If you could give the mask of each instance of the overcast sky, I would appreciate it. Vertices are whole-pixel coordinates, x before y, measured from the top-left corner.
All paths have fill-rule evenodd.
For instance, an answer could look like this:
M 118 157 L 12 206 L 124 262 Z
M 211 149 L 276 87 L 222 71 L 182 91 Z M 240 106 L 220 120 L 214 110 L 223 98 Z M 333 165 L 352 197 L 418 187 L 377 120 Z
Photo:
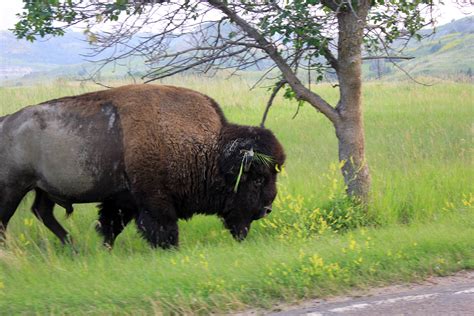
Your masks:
M 464 9 L 460 9 L 458 5 L 453 4 L 452 0 L 444 0 L 446 4 L 438 8 L 437 16 L 438 26 L 449 22 L 454 19 L 458 19 L 466 16 L 474 14 L 474 5 L 468 5 L 468 3 L 472 3 L 472 0 L 460 0 L 466 4 Z M 22 0 L 9 0 L 5 1 L 0 1 L 0 30 L 6 30 L 13 27 L 17 19 L 15 14 L 21 12 L 22 8 Z

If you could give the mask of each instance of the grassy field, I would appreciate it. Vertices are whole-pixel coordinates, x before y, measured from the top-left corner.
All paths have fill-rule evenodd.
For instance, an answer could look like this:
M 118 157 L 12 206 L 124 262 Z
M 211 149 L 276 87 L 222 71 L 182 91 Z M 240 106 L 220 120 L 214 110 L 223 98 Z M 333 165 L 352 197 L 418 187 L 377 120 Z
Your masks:
M 342 179 L 338 170 L 336 137 L 328 121 L 308 105 L 304 105 L 294 120 L 296 105 L 278 98 L 270 113 L 267 124 L 277 135 L 287 151 L 287 165 L 279 181 L 280 192 L 270 217 L 254 224 L 247 240 L 241 243 L 235 243 L 217 218 L 198 216 L 187 222 L 180 222 L 181 246 L 178 251 L 151 250 L 130 225 L 117 241 L 116 247 L 110 252 L 104 249 L 94 229 L 96 211 L 93 205 L 79 205 L 71 219 L 63 219 L 63 209 L 56 208 L 57 217 L 74 236 L 79 253 L 74 255 L 69 247 L 64 248 L 30 213 L 31 197 L 26 198 L 11 221 L 7 243 L 0 251 L 0 314 L 38 313 L 43 314 L 100 314 L 195 313 L 224 312 L 252 307 L 270 308 L 273 303 L 342 293 L 351 289 L 419 279 L 432 274 L 444 275 L 462 269 L 474 269 L 474 181 L 472 128 L 474 91 L 471 85 L 445 82 L 429 88 L 408 83 L 367 83 L 364 88 L 367 152 L 373 179 L 373 201 L 367 214 L 344 201 Z M 231 121 L 251 125 L 258 124 L 268 95 L 264 89 L 249 91 L 246 81 L 236 79 L 224 81 L 181 78 L 167 83 L 190 87 L 210 95 L 218 101 Z M 65 95 L 81 94 L 97 87 L 59 83 L 54 85 L 11 88 L 0 88 L 0 115 L 11 113 L 24 106 Z M 326 84 L 314 88 L 334 104 L 338 92 Z

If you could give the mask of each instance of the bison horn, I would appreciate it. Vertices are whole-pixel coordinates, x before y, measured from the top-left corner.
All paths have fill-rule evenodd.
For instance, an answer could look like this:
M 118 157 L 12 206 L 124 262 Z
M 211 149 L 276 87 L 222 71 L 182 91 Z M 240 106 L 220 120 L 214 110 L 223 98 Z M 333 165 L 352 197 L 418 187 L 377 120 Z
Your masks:
M 250 168 L 255 154 L 253 148 L 249 149 L 251 150 L 245 151 L 243 159 L 244 169 L 245 172 L 248 172 Z

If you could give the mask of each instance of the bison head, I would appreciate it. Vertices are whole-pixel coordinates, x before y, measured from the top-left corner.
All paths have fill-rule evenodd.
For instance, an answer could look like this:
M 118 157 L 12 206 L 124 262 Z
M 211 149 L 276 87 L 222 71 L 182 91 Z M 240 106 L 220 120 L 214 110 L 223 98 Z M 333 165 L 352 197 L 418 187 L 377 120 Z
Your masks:
M 283 148 L 275 137 L 268 129 L 230 125 L 226 129 L 221 140 L 223 144 L 223 151 L 220 158 L 220 171 L 224 176 L 226 189 L 224 206 L 220 213 L 226 227 L 236 240 L 243 240 L 248 234 L 252 221 L 262 218 L 269 214 L 272 209 L 272 203 L 277 194 L 276 185 L 277 174 L 285 159 Z

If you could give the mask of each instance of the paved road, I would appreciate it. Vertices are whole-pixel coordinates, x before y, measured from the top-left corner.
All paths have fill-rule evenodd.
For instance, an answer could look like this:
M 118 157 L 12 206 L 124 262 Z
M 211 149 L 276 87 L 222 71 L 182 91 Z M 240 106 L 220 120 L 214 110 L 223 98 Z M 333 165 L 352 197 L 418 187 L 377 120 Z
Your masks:
M 411 285 L 395 286 L 372 290 L 370 294 L 355 298 L 353 297 L 335 298 L 327 300 L 317 300 L 305 302 L 303 306 L 291 308 L 287 306 L 279 307 L 281 311 L 267 314 L 276 316 L 291 315 L 324 316 L 337 315 L 362 315 L 366 316 L 375 315 L 467 315 L 474 316 L 474 271 L 464 272 L 452 277 L 442 278 L 433 278 L 421 284 Z

